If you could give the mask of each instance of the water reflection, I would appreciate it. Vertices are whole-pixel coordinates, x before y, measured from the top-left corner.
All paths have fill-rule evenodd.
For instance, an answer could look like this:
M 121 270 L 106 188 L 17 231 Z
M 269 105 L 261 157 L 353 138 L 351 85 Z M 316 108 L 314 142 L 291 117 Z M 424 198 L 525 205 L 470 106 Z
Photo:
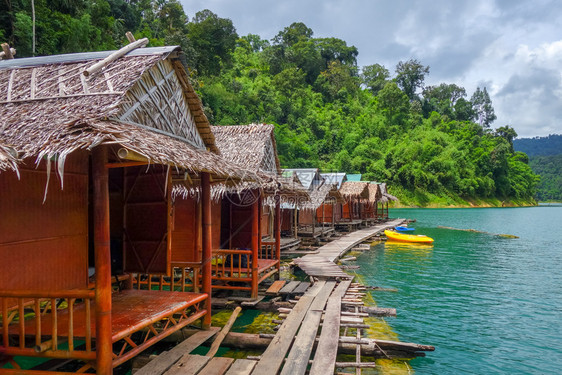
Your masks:
M 384 250 L 390 253 L 400 251 L 407 251 L 415 253 L 413 254 L 425 255 L 429 255 L 433 249 L 433 244 L 413 243 L 394 241 L 389 240 L 384 243 Z

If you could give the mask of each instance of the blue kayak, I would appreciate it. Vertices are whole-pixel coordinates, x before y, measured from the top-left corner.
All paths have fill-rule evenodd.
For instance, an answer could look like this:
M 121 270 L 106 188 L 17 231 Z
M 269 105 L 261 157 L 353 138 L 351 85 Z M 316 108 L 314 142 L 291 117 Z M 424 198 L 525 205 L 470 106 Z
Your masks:
M 407 232 L 411 232 L 415 230 L 415 228 L 404 227 L 402 226 L 398 226 L 394 229 L 398 232 L 403 232 L 401 233 Z

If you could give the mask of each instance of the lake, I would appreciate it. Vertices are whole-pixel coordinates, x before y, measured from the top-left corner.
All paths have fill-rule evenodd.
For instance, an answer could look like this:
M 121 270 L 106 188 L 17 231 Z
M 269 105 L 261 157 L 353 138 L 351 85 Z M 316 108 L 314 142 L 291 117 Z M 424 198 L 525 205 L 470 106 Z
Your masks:
M 433 246 L 381 243 L 359 256 L 356 263 L 362 268 L 358 271 L 367 285 L 396 288 L 398 292 L 372 292 L 379 307 L 396 307 L 398 317 L 385 319 L 401 341 L 432 345 L 436 347 L 435 352 L 428 352 L 426 357 L 413 360 L 409 363 L 417 374 L 558 374 L 562 371 L 562 205 L 553 204 L 526 208 L 415 209 L 395 209 L 390 211 L 390 216 L 418 220 L 409 226 L 416 228 L 415 234 L 425 234 L 436 239 Z M 446 229 L 439 226 L 476 230 L 481 232 Z M 509 234 L 520 238 L 506 238 L 496 234 Z

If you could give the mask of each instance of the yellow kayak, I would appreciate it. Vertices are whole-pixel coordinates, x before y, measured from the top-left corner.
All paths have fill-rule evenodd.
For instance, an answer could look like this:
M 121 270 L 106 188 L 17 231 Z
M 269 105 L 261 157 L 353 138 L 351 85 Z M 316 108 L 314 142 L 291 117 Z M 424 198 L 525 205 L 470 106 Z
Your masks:
M 416 235 L 404 234 L 388 230 L 385 230 L 384 233 L 386 237 L 390 240 L 405 242 L 424 243 L 433 243 L 433 239 L 427 236 L 423 235 Z

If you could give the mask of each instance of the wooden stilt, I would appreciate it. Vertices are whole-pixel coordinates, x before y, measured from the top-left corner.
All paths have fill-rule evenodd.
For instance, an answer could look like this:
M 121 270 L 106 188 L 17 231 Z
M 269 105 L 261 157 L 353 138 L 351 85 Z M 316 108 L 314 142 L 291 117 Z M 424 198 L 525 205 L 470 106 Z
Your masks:
M 260 227 L 259 223 L 260 211 L 260 199 L 259 197 L 253 205 L 252 210 L 252 273 L 251 298 L 258 298 L 258 283 L 259 279 L 258 270 L 258 260 L 259 244 L 260 240 L 259 237 Z
M 297 238 L 298 234 L 298 210 L 295 202 L 295 205 L 293 219 L 294 237 Z
M 201 176 L 201 191 L 202 213 L 202 287 L 203 293 L 207 293 L 208 297 L 205 303 L 205 308 L 208 312 L 203 319 L 203 328 L 208 329 L 211 325 L 211 294 L 212 290 L 211 281 L 211 269 L 212 247 L 212 226 L 210 180 L 210 174 L 202 171 Z
M 96 373 L 101 374 L 112 374 L 112 355 L 111 314 L 111 271 L 110 238 L 109 194 L 108 185 L 108 172 L 105 166 L 107 162 L 107 149 L 103 146 L 98 146 L 92 152 L 92 167 L 94 190 L 94 238 L 95 260 L 95 276 L 96 280 L 95 293 L 96 355 Z

